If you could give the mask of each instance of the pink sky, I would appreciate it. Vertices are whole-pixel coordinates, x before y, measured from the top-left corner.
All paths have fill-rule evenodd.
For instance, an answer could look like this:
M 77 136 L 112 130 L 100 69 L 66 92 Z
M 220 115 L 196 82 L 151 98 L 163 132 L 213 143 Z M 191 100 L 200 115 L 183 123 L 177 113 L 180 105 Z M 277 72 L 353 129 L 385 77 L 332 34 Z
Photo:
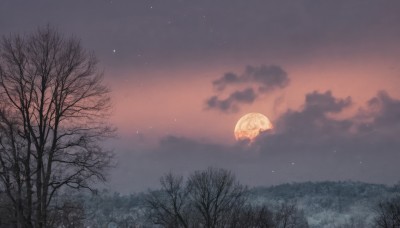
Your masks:
M 318 57 L 307 60 L 291 61 L 281 66 L 289 73 L 290 84 L 287 88 L 264 95 L 252 104 L 242 106 L 239 112 L 232 114 L 227 114 L 212 110 L 206 110 L 205 101 L 213 92 L 212 81 L 227 72 L 241 72 L 245 66 L 246 62 L 218 65 L 214 63 L 209 66 L 187 66 L 183 64 L 154 69 L 147 69 L 142 71 L 128 70 L 121 74 L 128 79 L 112 82 L 114 102 L 114 114 L 113 121 L 118 127 L 121 136 L 137 140 L 140 136 L 145 138 L 144 142 L 154 142 L 166 135 L 181 135 L 194 138 L 201 138 L 211 142 L 230 144 L 234 142 L 233 129 L 237 120 L 243 115 L 249 112 L 260 112 L 266 115 L 273 121 L 288 109 L 298 109 L 304 101 L 304 95 L 315 90 L 322 92 L 331 90 L 336 97 L 344 97 L 351 96 L 356 105 L 351 110 L 356 110 L 380 90 L 385 90 L 395 97 L 400 97 L 400 92 L 397 87 L 400 83 L 400 71 L 393 56 L 377 56 L 371 55 L 355 55 L 344 57 L 333 56 L 332 58 L 325 56 Z M 141 80 L 131 80 L 129 75 L 143 75 Z M 265 62 L 261 59 L 253 62 Z

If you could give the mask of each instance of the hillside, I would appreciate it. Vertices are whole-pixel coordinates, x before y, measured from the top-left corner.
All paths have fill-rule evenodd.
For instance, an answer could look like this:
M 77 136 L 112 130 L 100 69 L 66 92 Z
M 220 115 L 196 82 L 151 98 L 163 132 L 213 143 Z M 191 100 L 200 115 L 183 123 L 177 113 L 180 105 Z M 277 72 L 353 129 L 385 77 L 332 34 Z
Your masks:
M 400 194 L 400 189 L 398 185 L 390 187 L 385 185 L 346 181 L 344 182 L 312 182 L 285 184 L 269 187 L 258 187 L 251 190 L 251 199 L 256 203 L 265 203 L 272 206 L 284 202 L 291 201 L 296 202 L 299 208 L 303 209 L 309 223 L 310 227 L 369 227 L 374 218 L 374 210 L 379 202 Z M 351 224 L 355 226 L 347 226 Z
M 400 189 L 399 185 L 391 186 L 358 182 L 344 181 L 346 182 L 311 182 L 284 184 L 268 187 L 258 187 L 250 189 L 249 194 L 249 198 L 253 204 L 266 204 L 272 209 L 282 203 L 287 202 L 296 203 L 299 209 L 302 209 L 308 221 L 310 227 L 370 227 L 375 215 L 374 209 L 379 202 L 390 198 L 400 194 Z M 97 195 L 87 196 L 82 195 L 78 196 L 85 202 L 85 207 L 89 217 L 85 223 L 92 227 L 107 224 L 111 227 L 117 227 L 116 224 L 135 224 L 141 226 L 148 225 L 144 216 L 143 197 L 143 193 L 127 195 L 121 195 L 117 193 L 111 193 L 107 191 L 101 191 Z

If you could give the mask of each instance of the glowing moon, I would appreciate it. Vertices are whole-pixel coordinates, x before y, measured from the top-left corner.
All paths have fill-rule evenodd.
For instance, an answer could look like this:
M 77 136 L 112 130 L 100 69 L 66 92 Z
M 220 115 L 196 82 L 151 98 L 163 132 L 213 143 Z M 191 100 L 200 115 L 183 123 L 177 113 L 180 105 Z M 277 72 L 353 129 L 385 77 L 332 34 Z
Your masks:
M 268 118 L 264 115 L 260 113 L 248 113 L 240 118 L 237 123 L 235 127 L 234 132 L 236 140 L 250 139 L 252 142 L 260 133 L 260 132 L 268 130 L 273 128 L 272 124 Z

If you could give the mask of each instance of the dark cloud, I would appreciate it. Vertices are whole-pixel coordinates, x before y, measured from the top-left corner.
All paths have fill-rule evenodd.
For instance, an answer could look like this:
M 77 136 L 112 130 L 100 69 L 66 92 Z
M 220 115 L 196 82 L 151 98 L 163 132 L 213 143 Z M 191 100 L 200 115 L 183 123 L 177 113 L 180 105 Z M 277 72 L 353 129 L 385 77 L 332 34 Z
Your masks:
M 211 109 L 217 109 L 224 112 L 234 112 L 238 111 L 238 104 L 248 104 L 253 103 L 257 96 L 257 95 L 252 88 L 248 88 L 243 90 L 233 92 L 228 98 L 220 100 L 218 96 L 213 96 L 206 101 L 207 107 Z
M 318 91 L 314 91 L 314 92 L 307 94 L 306 95 L 305 101 L 304 108 L 303 112 L 307 112 L 328 113 L 328 112 L 335 113 L 341 112 L 344 109 L 348 107 L 352 104 L 351 98 L 349 97 L 342 99 L 335 98 L 332 94 L 330 90 L 324 93 L 319 93 Z
M 230 84 L 235 84 L 243 82 L 243 78 L 238 76 L 237 74 L 230 72 L 229 72 L 225 74 L 220 78 L 216 80 L 212 83 L 214 87 L 215 88 L 220 91 L 225 89 L 226 86 Z
M 309 137 L 313 135 L 324 135 L 335 132 L 342 133 L 348 130 L 351 126 L 351 122 L 348 120 L 338 120 L 330 118 L 327 114 L 330 113 L 338 113 L 351 106 L 352 102 L 350 97 L 343 99 L 335 98 L 330 91 L 322 93 L 315 91 L 305 95 L 305 102 L 302 110 L 298 111 L 289 110 L 278 119 L 276 125 L 277 131 L 279 131 L 294 137 Z
M 368 101 L 368 107 L 373 117 L 373 121 L 372 125 L 380 128 L 385 127 L 391 128 L 400 126 L 400 100 L 395 99 L 391 97 L 388 93 L 384 91 L 380 91 L 377 96 L 373 98 Z
M 400 142 L 397 138 L 398 133 L 400 133 L 400 101 L 391 97 L 384 91 L 379 92 L 376 96 L 368 101 L 365 108 L 362 109 L 353 117 L 342 119 L 335 118 L 327 114 L 334 113 L 340 113 L 352 105 L 351 98 L 335 98 L 330 91 L 324 93 L 320 93 L 315 91 L 306 95 L 304 105 L 302 109 L 297 111 L 289 110 L 280 117 L 277 121 L 275 134 L 264 134 L 259 137 L 256 142 L 261 152 L 267 154 L 272 152 L 281 153 L 301 153 L 307 151 L 316 154 L 328 150 L 340 150 L 344 153 L 348 153 L 350 157 L 358 156 L 361 158 L 365 156 L 375 156 L 375 158 L 386 159 L 384 154 L 391 153 L 400 150 Z
M 263 65 L 259 67 L 249 66 L 246 67 L 246 70 L 244 75 L 246 75 L 248 79 L 247 80 L 251 82 L 254 81 L 254 82 L 259 84 L 259 91 L 262 92 L 268 92 L 278 88 L 282 88 L 286 87 L 289 83 L 289 79 L 286 72 L 280 67 L 274 65 L 268 66 Z
M 288 110 L 278 118 L 273 133 L 265 133 L 261 135 L 251 145 L 241 141 L 235 145 L 225 145 L 190 139 L 183 137 L 169 136 L 161 140 L 159 146 L 142 155 L 135 164 L 152 178 L 155 184 L 161 174 L 170 170 L 183 174 L 187 174 L 194 170 L 214 166 L 226 168 L 234 171 L 243 183 L 251 185 L 265 185 L 296 181 L 331 180 L 356 180 L 391 184 L 398 181 L 400 153 L 400 142 L 398 138 L 400 131 L 400 100 L 393 98 L 385 92 L 380 92 L 373 98 L 368 101 L 365 107 L 352 117 L 339 119 L 331 115 L 343 112 L 354 104 L 350 97 L 338 98 L 329 91 L 323 93 L 315 91 L 305 95 L 304 105 L 298 110 Z M 136 159 L 125 159 L 130 162 Z
M 227 73 L 217 80 L 213 81 L 214 88 L 220 91 L 224 90 L 228 86 L 232 85 L 245 84 L 249 84 L 253 83 L 257 85 L 259 91 L 264 92 L 268 92 L 273 90 L 277 88 L 282 88 L 286 87 L 289 83 L 289 79 L 286 72 L 280 67 L 275 65 L 268 66 L 262 65 L 258 67 L 249 65 L 246 68 L 244 73 L 239 76 L 236 74 L 231 72 Z
M 332 95 L 331 91 L 329 91 L 322 93 L 315 91 L 305 95 L 305 101 L 301 110 L 289 110 L 282 114 L 275 124 L 275 134 L 265 134 L 258 138 L 257 143 L 261 146 L 261 150 L 266 151 L 280 151 L 280 152 L 294 149 L 298 146 L 303 146 L 322 144 L 317 146 L 319 148 L 324 148 L 323 143 L 332 139 L 336 140 L 340 138 L 348 138 L 351 134 L 351 129 L 355 123 L 353 120 L 348 119 L 340 120 L 333 118 L 327 114 L 334 113 L 339 113 L 352 105 L 352 101 L 350 97 L 344 98 L 337 98 Z
M 364 137 L 369 137 L 369 142 L 384 141 L 388 143 L 382 147 L 387 147 L 392 145 L 391 141 L 398 141 L 398 135 L 400 135 L 400 100 L 392 97 L 385 91 L 380 91 L 377 95 L 368 101 L 366 107 L 359 110 L 358 114 L 353 120 L 358 123 L 356 128 L 360 135 Z
M 267 65 L 255 66 L 248 65 L 242 74 L 239 75 L 231 72 L 225 74 L 220 78 L 212 82 L 215 89 L 220 92 L 224 90 L 228 87 L 236 88 L 242 86 L 252 86 L 242 90 L 234 90 L 226 99 L 222 99 L 217 95 L 210 97 L 206 102 L 207 108 L 219 110 L 225 112 L 237 112 L 240 104 L 252 104 L 258 96 L 259 93 L 267 93 L 277 89 L 281 89 L 285 87 L 289 84 L 289 79 L 286 72 L 280 67 L 275 65 L 265 66 Z

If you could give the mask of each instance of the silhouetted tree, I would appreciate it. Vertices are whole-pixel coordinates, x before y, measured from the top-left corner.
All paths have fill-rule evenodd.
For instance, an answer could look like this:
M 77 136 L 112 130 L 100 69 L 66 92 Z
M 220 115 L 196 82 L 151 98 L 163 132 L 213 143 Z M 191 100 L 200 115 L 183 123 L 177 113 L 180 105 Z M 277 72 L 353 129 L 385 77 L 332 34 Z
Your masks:
M 79 202 L 69 199 L 62 202 L 60 206 L 56 206 L 49 212 L 48 227 L 53 227 L 74 228 L 84 228 L 85 211 L 83 203 Z
M 386 201 L 380 202 L 377 207 L 376 210 L 377 216 L 375 220 L 375 223 L 376 227 L 387 228 L 399 228 L 400 226 L 400 197 L 396 197 Z
M 189 189 L 184 185 L 182 176 L 175 176 L 171 173 L 169 173 L 160 178 L 161 189 L 156 191 L 150 191 L 148 195 L 145 198 L 146 205 L 149 211 L 149 217 L 151 221 L 155 224 L 161 225 L 165 227 L 190 227 L 190 209 L 188 197 Z
M 298 210 L 295 203 L 289 203 L 291 202 L 287 203 L 284 203 L 280 205 L 278 209 L 275 213 L 274 218 L 275 227 L 280 228 L 306 228 L 308 227 L 308 223 L 302 211 Z
M 94 55 L 84 50 L 77 39 L 73 38 L 66 39 L 55 30 L 48 26 L 29 35 L 12 35 L 8 37 L 4 37 L 0 45 L 0 184 L 12 204 L 9 212 L 13 214 L 15 227 L 46 227 L 48 220 L 49 210 L 52 206 L 52 201 L 57 191 L 65 187 L 77 189 L 85 188 L 90 190 L 92 181 L 97 180 L 105 181 L 104 171 L 110 166 L 112 155 L 109 151 L 104 151 L 98 142 L 112 135 L 113 130 L 105 123 L 110 105 L 109 91 L 102 81 L 102 74 L 98 72 L 96 59 Z
M 187 178 L 186 185 L 182 176 L 176 176 L 170 173 L 166 174 L 160 179 L 161 189 L 150 191 L 145 197 L 145 203 L 147 210 L 147 216 L 153 224 L 159 225 L 163 227 L 197 227 L 214 228 L 221 227 L 240 228 L 244 227 L 249 228 L 308 228 L 308 223 L 302 211 L 297 209 L 295 203 L 289 203 L 281 204 L 276 210 L 272 211 L 265 205 L 252 205 L 248 197 L 248 189 L 239 183 L 231 172 L 223 169 L 209 168 L 206 170 L 200 171 L 196 171 Z
M 235 212 L 229 222 L 228 227 L 233 228 L 240 228 L 244 227 L 253 228 L 275 228 L 274 213 L 270 210 L 264 205 L 260 206 L 253 206 L 249 204 L 239 208 L 239 210 Z
M 354 215 L 347 219 L 347 221 L 345 223 L 340 225 L 341 226 L 336 226 L 334 227 L 341 228 L 357 228 L 374 227 L 371 223 L 367 220 L 366 219 L 367 216 L 354 216 Z
M 160 179 L 161 189 L 154 191 L 150 191 L 145 198 L 146 205 L 148 209 L 148 215 L 154 224 L 158 224 L 164 227 L 223 227 L 230 223 L 233 216 L 243 205 L 246 188 L 238 183 L 233 175 L 227 170 L 210 168 L 204 171 L 195 171 L 189 178 L 185 185 L 182 176 L 175 176 L 171 173 L 167 174 Z
M 233 213 L 245 204 L 245 192 L 248 189 L 239 183 L 231 172 L 223 169 L 209 168 L 204 171 L 195 171 L 188 179 L 189 196 L 192 204 L 196 212 L 197 218 L 201 226 L 209 228 L 222 227 L 227 225 L 232 217 Z
M 7 196 L 7 195 L 4 191 L 0 190 L 0 227 L 12 227 L 15 223 L 15 215 L 12 210 L 9 209 L 13 207 L 12 201 L 11 203 L 10 199 Z

